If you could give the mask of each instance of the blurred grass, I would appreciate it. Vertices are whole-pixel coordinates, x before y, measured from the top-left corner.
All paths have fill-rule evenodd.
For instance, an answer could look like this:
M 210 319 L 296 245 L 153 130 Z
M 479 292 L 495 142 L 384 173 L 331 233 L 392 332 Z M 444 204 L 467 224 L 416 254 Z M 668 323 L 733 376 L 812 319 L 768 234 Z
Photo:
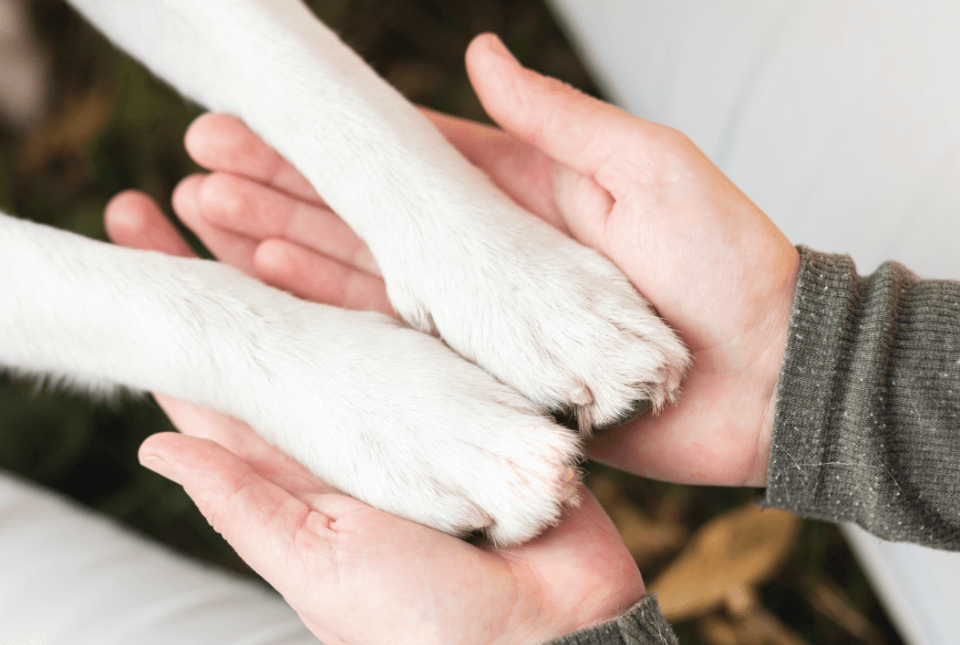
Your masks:
M 197 170 L 183 152 L 181 141 L 186 126 L 199 112 L 135 63 L 118 53 L 59 0 L 32 0 L 31 6 L 39 34 L 52 60 L 54 86 L 49 123 L 38 133 L 24 135 L 0 128 L 0 207 L 21 216 L 104 240 L 102 212 L 108 198 L 127 187 L 144 190 L 165 206 L 178 179 Z M 194 556 L 253 575 L 203 519 L 179 487 L 141 468 L 136 461 L 137 446 L 150 433 L 172 429 L 152 400 L 124 395 L 114 402 L 94 404 L 79 395 L 39 389 L 31 380 L 0 375 L 0 466 L 64 493 Z M 326 0 L 307 3 L 410 99 L 436 109 L 471 118 L 487 120 L 466 80 L 461 57 L 471 37 L 484 31 L 496 31 L 524 64 L 559 78 L 595 96 L 598 91 L 540 0 Z M 759 589 L 763 604 L 808 643 L 860 642 L 813 604 L 813 589 L 827 582 L 844 590 L 852 607 L 875 626 L 878 637 L 866 642 L 900 643 L 838 530 L 827 523 L 804 522 L 795 550 L 776 578 Z M 752 490 L 684 487 L 649 481 L 594 466 L 593 470 L 610 477 L 641 514 L 679 521 L 688 535 L 705 522 L 753 498 Z M 645 580 L 653 580 L 675 556 L 679 545 L 642 563 Z M 683 644 L 706 643 L 693 622 L 675 626 Z

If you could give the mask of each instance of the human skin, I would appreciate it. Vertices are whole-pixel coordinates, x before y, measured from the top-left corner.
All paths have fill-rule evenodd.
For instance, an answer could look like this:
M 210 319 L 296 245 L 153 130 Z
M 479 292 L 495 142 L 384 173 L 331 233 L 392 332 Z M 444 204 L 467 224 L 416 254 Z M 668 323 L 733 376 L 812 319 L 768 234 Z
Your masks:
M 773 224 L 680 133 L 636 118 L 518 65 L 494 37 L 481 35 L 467 51 L 468 71 L 484 106 L 503 131 L 429 112 L 443 134 L 522 206 L 614 261 L 688 345 L 694 361 L 678 404 L 619 429 L 591 445 L 591 456 L 631 472 L 675 482 L 763 486 L 765 479 L 775 393 L 799 259 L 796 251 Z M 143 464 L 181 483 L 213 525 L 255 569 L 287 598 L 313 632 L 326 642 L 539 642 L 618 615 L 645 594 L 641 577 L 610 522 L 589 494 L 559 525 L 528 545 L 506 550 L 478 548 L 380 512 L 336 492 L 266 444 L 239 421 L 163 397 L 157 397 L 184 435 L 157 434 L 142 445 Z M 391 312 L 376 265 L 368 251 L 295 170 L 235 118 L 209 114 L 196 121 L 185 138 L 188 151 L 213 174 L 186 178 L 174 195 L 175 211 L 219 258 L 301 297 L 334 305 Z M 127 192 L 112 202 L 105 216 L 109 233 L 119 244 L 187 255 L 190 249 L 146 196 Z
M 326 643 L 466 643 L 489 644 L 538 643 L 617 616 L 646 595 L 641 575 L 612 523 L 589 491 L 580 490 L 581 505 L 568 509 L 561 523 L 527 544 L 510 548 L 478 547 L 435 530 L 385 513 L 340 493 L 260 438 L 249 426 L 233 418 L 162 395 L 154 396 L 182 434 L 162 433 L 147 438 L 140 450 L 141 464 L 181 484 L 216 531 L 220 532 L 240 556 L 282 594 L 314 634 Z M 109 235 L 118 244 L 189 257 L 193 253 L 150 197 L 129 191 L 111 200 L 104 217 Z
M 444 135 L 523 207 L 612 260 L 684 340 L 694 359 L 678 403 L 620 428 L 590 445 L 591 458 L 643 476 L 680 483 L 761 487 L 765 485 L 776 390 L 799 263 L 798 252 L 768 218 L 680 132 L 642 120 L 519 65 L 493 35 L 478 36 L 467 51 L 467 69 L 482 104 L 502 130 L 427 112 Z M 180 217 L 219 255 L 269 283 L 308 298 L 355 308 L 392 312 L 374 261 L 361 241 L 323 203 L 304 178 L 241 123 L 223 114 L 198 118 L 186 135 L 186 146 L 197 162 L 215 172 L 186 179 L 175 193 L 174 205 Z

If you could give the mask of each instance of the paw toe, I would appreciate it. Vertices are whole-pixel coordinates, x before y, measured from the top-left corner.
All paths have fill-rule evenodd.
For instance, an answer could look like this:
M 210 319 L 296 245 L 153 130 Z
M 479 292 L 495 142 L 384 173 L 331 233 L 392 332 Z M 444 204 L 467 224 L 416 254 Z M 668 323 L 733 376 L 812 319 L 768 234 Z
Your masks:
M 590 406 L 594 401 L 594 397 L 589 387 L 585 385 L 581 384 L 567 394 L 567 400 L 575 406 L 579 407 Z
M 473 532 L 486 530 L 494 525 L 494 519 L 488 514 L 472 503 L 468 509 L 468 513 L 464 521 L 466 532 Z
M 619 416 L 608 422 L 593 426 L 592 431 L 594 435 L 602 435 L 618 427 L 623 426 L 638 419 L 648 412 L 653 406 L 650 399 L 644 398 L 633 401 L 630 406 L 622 411 Z

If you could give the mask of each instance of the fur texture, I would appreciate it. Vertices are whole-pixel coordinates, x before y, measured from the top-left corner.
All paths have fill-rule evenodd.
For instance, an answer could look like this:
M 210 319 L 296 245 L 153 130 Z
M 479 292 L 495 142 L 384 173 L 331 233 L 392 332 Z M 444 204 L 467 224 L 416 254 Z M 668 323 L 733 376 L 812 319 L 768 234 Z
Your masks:
M 0 362 L 29 371 L 61 373 L 87 385 L 114 383 L 167 393 L 235 415 L 337 487 L 381 508 L 456 534 L 484 527 L 497 542 L 522 542 L 556 520 L 573 491 L 570 481 L 579 452 L 577 439 L 544 417 L 541 409 L 575 410 L 582 430 L 615 423 L 647 399 L 657 408 L 674 396 L 688 358 L 682 345 L 610 262 L 520 209 L 445 141 L 432 125 L 295 0 L 71 0 L 95 25 L 187 96 L 211 108 L 239 115 L 303 172 L 329 204 L 362 236 L 377 259 L 395 309 L 416 329 L 437 334 L 455 351 L 487 371 L 460 359 L 433 336 L 404 328 L 383 316 L 345 311 L 297 301 L 220 265 L 118 249 L 8 218 L 0 219 L 0 271 L 17 278 L 0 293 Z

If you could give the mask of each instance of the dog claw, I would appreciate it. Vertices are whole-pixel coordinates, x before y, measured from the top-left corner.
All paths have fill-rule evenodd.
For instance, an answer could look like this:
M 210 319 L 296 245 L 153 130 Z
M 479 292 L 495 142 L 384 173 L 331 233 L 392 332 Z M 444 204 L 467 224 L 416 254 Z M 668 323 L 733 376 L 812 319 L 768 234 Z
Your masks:
M 593 431 L 594 435 L 601 435 L 614 429 L 632 422 L 638 419 L 651 409 L 651 402 L 646 399 L 642 399 L 635 402 L 617 418 L 610 423 L 602 426 L 594 426 Z
M 561 476 L 562 487 L 559 496 L 559 500 L 561 504 L 571 503 L 576 505 L 579 498 L 579 481 L 576 469 L 572 467 L 568 467 Z
M 582 385 L 577 388 L 568 394 L 568 400 L 576 406 L 588 406 L 594 402 L 594 397 L 590 389 L 586 385 Z

